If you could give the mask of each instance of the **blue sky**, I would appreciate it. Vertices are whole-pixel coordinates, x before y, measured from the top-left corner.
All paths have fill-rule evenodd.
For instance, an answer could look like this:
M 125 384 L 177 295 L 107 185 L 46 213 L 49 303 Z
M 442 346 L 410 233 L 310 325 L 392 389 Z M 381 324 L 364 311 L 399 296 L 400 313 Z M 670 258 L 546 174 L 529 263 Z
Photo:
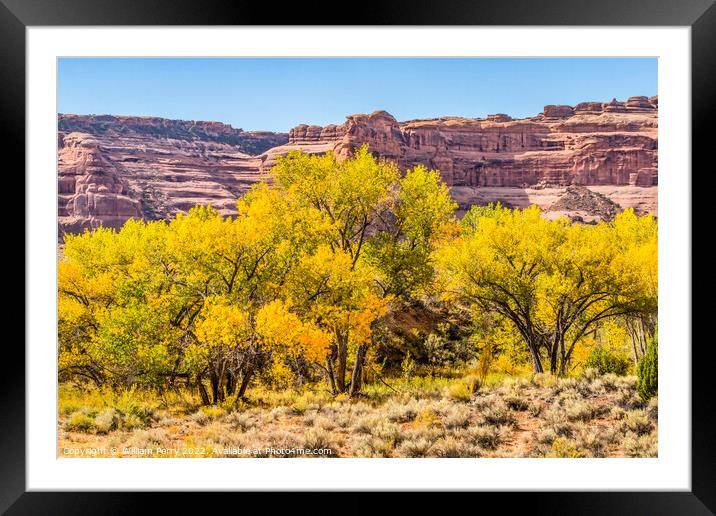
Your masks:
M 221 121 L 243 129 L 285 131 L 300 123 L 323 125 L 343 122 L 346 115 L 384 109 L 400 120 L 452 115 L 479 117 L 498 112 L 520 117 L 536 115 L 547 104 L 575 104 L 581 101 L 608 101 L 615 97 L 620 100 L 635 95 L 657 95 L 657 58 L 249 58 L 61 58 L 58 64 L 58 111 L 63 113 L 155 116 L 178 119 Z

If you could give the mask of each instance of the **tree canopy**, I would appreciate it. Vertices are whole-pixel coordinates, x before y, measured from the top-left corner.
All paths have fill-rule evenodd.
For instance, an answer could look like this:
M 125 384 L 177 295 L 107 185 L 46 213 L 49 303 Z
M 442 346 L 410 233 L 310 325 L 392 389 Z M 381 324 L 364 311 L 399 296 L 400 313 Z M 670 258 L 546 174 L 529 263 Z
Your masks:
M 118 231 L 103 228 L 66 237 L 58 265 L 58 309 L 59 369 L 61 377 L 85 378 L 100 385 L 129 386 L 138 383 L 165 388 L 182 381 L 198 390 L 205 404 L 241 398 L 257 376 L 283 384 L 306 372 L 323 377 L 334 393 L 360 393 L 365 365 L 381 342 L 386 317 L 417 301 L 459 304 L 488 325 L 494 341 L 516 339 L 530 356 L 534 370 L 565 374 L 577 345 L 606 320 L 627 320 L 654 315 L 657 307 L 657 222 L 650 216 L 639 217 L 628 209 L 612 221 L 591 225 L 544 219 L 537 206 L 515 211 L 501 206 L 474 207 L 458 222 L 454 214 L 457 207 L 438 172 L 418 165 L 402 174 L 393 163 L 374 158 L 365 147 L 341 162 L 330 153 L 318 156 L 294 152 L 278 159 L 267 182 L 258 184 L 237 201 L 237 215 L 223 216 L 210 206 L 198 206 L 168 221 L 129 221 Z

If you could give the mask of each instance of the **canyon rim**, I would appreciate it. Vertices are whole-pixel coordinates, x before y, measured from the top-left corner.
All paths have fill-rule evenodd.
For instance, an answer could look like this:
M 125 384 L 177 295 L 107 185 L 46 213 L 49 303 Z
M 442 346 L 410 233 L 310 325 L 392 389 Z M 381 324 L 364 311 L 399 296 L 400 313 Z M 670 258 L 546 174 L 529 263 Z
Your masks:
M 575 105 L 547 105 L 539 115 L 516 119 L 507 114 L 494 114 L 483 118 L 447 117 L 399 121 L 386 111 L 349 115 L 341 125 L 298 125 L 287 133 L 236 129 L 224 123 L 127 116 L 58 114 L 58 227 L 60 236 L 102 226 L 118 228 L 131 217 L 148 220 L 167 219 L 198 204 L 211 204 L 224 215 L 235 214 L 236 200 L 258 181 L 265 180 L 277 157 L 294 150 L 312 154 L 332 153 L 343 160 L 364 144 L 377 157 L 396 162 L 402 171 L 419 164 L 439 171 L 463 213 L 473 205 L 499 201 L 512 208 L 537 204 L 548 218 L 567 214 L 572 220 L 587 221 L 612 218 L 620 210 L 633 207 L 636 212 L 658 214 L 658 97 L 632 96 L 624 101 L 582 102 Z

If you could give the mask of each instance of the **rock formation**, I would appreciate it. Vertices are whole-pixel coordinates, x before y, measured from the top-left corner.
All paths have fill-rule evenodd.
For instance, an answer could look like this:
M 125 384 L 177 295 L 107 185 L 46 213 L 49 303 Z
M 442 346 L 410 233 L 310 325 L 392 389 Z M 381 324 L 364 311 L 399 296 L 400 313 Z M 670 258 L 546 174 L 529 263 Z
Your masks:
M 178 212 L 184 212 L 197 204 L 211 204 L 225 214 L 234 213 L 236 199 L 258 180 L 259 159 L 251 156 L 287 141 L 286 133 L 246 132 L 221 123 L 168 120 L 158 118 L 60 115 L 58 123 L 58 212 L 60 233 L 77 232 L 102 226 L 119 228 L 128 218 L 135 217 L 151 220 L 171 217 Z
M 373 154 L 398 162 L 404 170 L 419 163 L 440 170 L 446 183 L 452 186 L 511 187 L 586 185 L 617 185 L 650 186 L 657 184 L 657 135 L 658 127 L 656 98 L 630 97 L 624 104 L 614 100 L 608 103 L 584 102 L 576 106 L 548 105 L 541 114 L 530 118 L 514 120 L 505 114 L 491 115 L 484 119 L 445 117 L 436 119 L 399 122 L 385 111 L 377 111 L 369 115 L 352 115 L 340 126 L 317 127 L 299 126 L 290 132 L 287 145 L 271 149 L 262 156 L 262 170 L 269 170 L 276 156 L 295 148 L 311 152 L 333 151 L 340 159 L 349 155 L 358 147 L 366 143 Z
M 249 132 L 216 122 L 198 122 L 142 117 L 59 115 L 59 220 L 61 230 L 73 232 L 102 225 L 117 227 L 130 216 L 148 219 L 168 218 L 195 205 L 210 203 L 226 214 L 235 212 L 235 199 L 268 173 L 278 157 L 294 149 L 310 153 L 334 152 L 339 159 L 344 159 L 365 143 L 378 157 L 396 162 L 402 170 L 421 164 L 439 170 L 463 210 L 471 204 L 510 199 L 511 205 L 520 206 L 536 203 L 548 211 L 570 185 L 586 186 L 624 207 L 632 207 L 657 214 L 656 187 L 658 180 L 658 97 L 633 96 L 622 102 L 583 102 L 574 106 L 549 105 L 537 116 L 515 120 L 502 112 L 482 118 L 445 117 L 401 122 L 385 111 L 348 116 L 344 124 L 327 126 L 299 125 L 285 133 Z
M 619 205 L 605 196 L 601 194 L 594 192 L 583 186 L 568 186 L 564 194 L 546 210 L 553 216 L 558 216 L 564 214 L 568 216 L 573 220 L 584 221 L 600 219 L 605 220 L 612 220 L 621 210 Z
M 286 143 L 288 134 L 263 131 L 244 131 L 220 122 L 173 120 L 154 117 L 116 116 L 107 115 L 93 116 L 61 115 L 58 120 L 58 129 L 60 133 L 80 132 L 101 136 L 143 135 L 152 138 L 188 141 L 199 141 L 228 144 L 247 154 L 254 155 L 259 154 L 273 147 Z
M 99 226 L 120 227 L 128 218 L 141 217 L 140 202 L 130 196 L 127 186 L 118 167 L 104 157 L 96 140 L 84 137 L 76 132 L 62 138 L 61 150 L 59 158 L 60 170 L 58 181 L 58 215 L 61 222 L 61 232 L 80 232 L 86 229 L 92 229 Z

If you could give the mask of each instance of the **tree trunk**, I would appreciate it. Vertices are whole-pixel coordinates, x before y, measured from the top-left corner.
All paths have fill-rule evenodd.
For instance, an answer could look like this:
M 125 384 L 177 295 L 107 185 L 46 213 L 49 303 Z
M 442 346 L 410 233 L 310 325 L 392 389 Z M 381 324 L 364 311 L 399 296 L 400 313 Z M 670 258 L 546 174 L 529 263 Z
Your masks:
M 326 358 L 326 368 L 329 385 L 330 385 L 332 394 L 335 395 L 337 394 L 337 390 L 336 386 L 335 377 L 333 369 L 333 360 L 334 358 L 332 354 Z
M 544 370 L 539 356 L 539 352 L 537 347 L 533 342 L 528 342 L 528 346 L 532 360 L 534 373 L 542 373 Z
M 564 334 L 561 334 L 559 338 L 559 347 L 558 345 L 559 353 L 559 376 L 563 376 L 566 372 L 571 352 L 568 354 L 565 346 Z
M 249 365 L 244 372 L 242 379 L 236 399 L 237 401 L 244 398 L 246 391 L 252 377 L 254 368 L 252 365 Z
M 362 387 L 363 365 L 367 348 L 365 344 L 359 346 L 356 352 L 355 361 L 351 379 L 350 390 L 349 394 L 351 397 L 359 393 Z
M 555 335 L 550 346 L 550 374 L 555 375 L 558 371 L 558 355 L 560 351 L 559 346 L 559 337 Z
M 562 351 L 561 358 L 560 357 L 559 366 L 559 371 L 558 373 L 560 377 L 565 375 L 567 369 L 568 359 L 563 349 Z
M 636 342 L 634 338 L 629 339 L 631 340 L 633 348 L 633 361 L 635 365 L 638 364 L 639 356 L 636 345 Z
M 336 375 L 336 386 L 339 393 L 342 393 L 346 391 L 345 377 L 347 365 L 348 341 L 347 335 L 340 335 L 337 341 L 338 346 L 337 355 L 338 361 Z
M 225 374 L 225 380 L 226 396 L 230 397 L 235 393 L 236 382 L 234 376 L 231 372 L 227 370 Z
M 220 399 L 219 378 L 215 371 L 212 371 L 210 375 L 210 381 L 212 392 L 212 398 L 214 404 L 219 403 Z
M 210 404 L 210 400 L 207 392 L 204 386 L 201 375 L 197 375 L 197 378 L 196 383 L 202 400 L 202 404 L 204 405 L 208 405 Z

